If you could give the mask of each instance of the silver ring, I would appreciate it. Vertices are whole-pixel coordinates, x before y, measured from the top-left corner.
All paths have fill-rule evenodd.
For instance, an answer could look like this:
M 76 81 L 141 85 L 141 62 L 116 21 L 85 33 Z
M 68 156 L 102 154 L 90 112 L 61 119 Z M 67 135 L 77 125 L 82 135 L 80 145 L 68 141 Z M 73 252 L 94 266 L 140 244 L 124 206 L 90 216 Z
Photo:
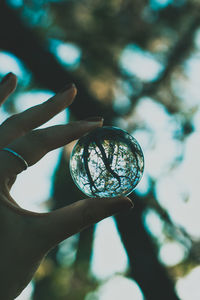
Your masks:
M 22 156 L 11 149 L 9 148 L 3 148 L 2 151 L 6 151 L 10 153 L 19 159 L 21 159 L 19 160 L 23 163 L 24 167 L 24 171 L 25 170 L 28 168 L 28 164 L 24 158 Z

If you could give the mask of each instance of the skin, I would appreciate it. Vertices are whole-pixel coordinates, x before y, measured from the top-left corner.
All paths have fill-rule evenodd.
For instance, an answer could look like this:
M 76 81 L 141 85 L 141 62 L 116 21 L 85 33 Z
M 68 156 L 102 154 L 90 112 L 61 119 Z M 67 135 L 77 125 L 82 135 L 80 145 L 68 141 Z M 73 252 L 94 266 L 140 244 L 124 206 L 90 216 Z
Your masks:
M 49 250 L 65 239 L 91 225 L 103 219 L 133 206 L 131 201 L 128 197 L 108 198 L 90 198 L 82 200 L 70 205 L 49 213 L 37 213 L 26 210 L 20 207 L 10 195 L 10 190 L 16 179 L 17 175 L 23 171 L 23 165 L 21 161 L 13 155 L 5 151 L 1 151 L 3 148 L 8 147 L 21 155 L 27 162 L 29 166 L 38 162 L 45 154 L 74 140 L 79 138 L 84 134 L 97 127 L 102 126 L 103 122 L 102 118 L 96 117 L 86 120 L 74 122 L 64 125 L 59 125 L 50 127 L 43 129 L 36 129 L 71 104 L 75 97 L 77 92 L 75 85 L 57 94 L 42 104 L 33 107 L 21 113 L 14 115 L 1 124 L 0 129 L 0 241 L 0 299 L 8 300 L 13 299 L 18 296 L 30 281 L 41 262 Z M 15 89 L 17 84 L 17 77 L 12 73 L 0 82 L 0 106 Z

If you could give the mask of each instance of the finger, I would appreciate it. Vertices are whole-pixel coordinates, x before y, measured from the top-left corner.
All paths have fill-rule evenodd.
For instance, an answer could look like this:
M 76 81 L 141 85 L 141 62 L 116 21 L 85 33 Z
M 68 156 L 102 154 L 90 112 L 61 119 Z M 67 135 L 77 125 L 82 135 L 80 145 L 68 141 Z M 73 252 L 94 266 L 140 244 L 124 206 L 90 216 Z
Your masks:
M 73 203 L 73 204 L 57 210 L 47 214 L 44 214 L 40 221 L 41 223 L 40 227 L 41 231 L 41 234 L 45 236 L 43 240 L 47 243 L 49 247 L 52 247 L 70 236 L 79 232 L 85 228 L 105 218 L 120 212 L 129 208 L 129 209 L 133 207 L 132 201 L 127 197 L 118 197 L 116 198 L 90 198 Z
M 6 75 L 5 75 L 0 83 L 0 105 L 2 105 L 11 93 L 15 90 L 17 83 L 17 77 L 11 72 Z
M 56 94 L 56 95 L 45 102 L 36 106 L 32 107 L 25 111 L 21 113 L 12 116 L 5 121 L 0 127 L 0 148 L 2 148 L 18 137 L 23 135 L 29 131 L 40 126 L 45 123 L 72 103 L 72 102 L 75 97 L 77 92 L 76 88 L 74 84 L 70 84 L 64 89 L 60 92 Z
M 11 149 L 21 156 L 28 164 L 30 166 L 34 164 L 50 151 L 65 145 L 70 142 L 81 137 L 84 134 L 94 129 L 103 125 L 103 119 L 99 118 L 98 120 L 87 121 L 85 120 L 76 122 L 72 122 L 66 125 L 61 125 L 53 126 L 48 128 L 35 130 L 25 136 L 19 138 L 7 147 Z M 0 177 L 4 178 L 7 177 L 13 176 L 23 171 L 24 168 L 22 160 L 17 157 L 11 153 L 4 151 L 0 151 Z

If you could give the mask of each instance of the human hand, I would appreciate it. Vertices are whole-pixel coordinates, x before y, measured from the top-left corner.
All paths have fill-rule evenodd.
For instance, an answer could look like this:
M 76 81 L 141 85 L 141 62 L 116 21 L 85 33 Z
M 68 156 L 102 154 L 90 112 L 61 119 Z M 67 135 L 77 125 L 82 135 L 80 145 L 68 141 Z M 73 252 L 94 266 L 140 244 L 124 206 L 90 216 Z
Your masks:
M 76 95 L 77 91 L 75 86 L 71 85 L 66 88 L 44 103 L 33 107 L 21 113 L 14 115 L 1 124 L 0 129 L 0 245 L 0 299 L 8 300 L 17 297 L 29 282 L 32 278 L 40 263 L 49 250 L 63 240 L 87 227 L 88 226 L 125 209 L 132 207 L 132 203 L 130 199 L 126 197 L 111 198 L 85 199 L 50 213 L 37 213 L 25 210 L 17 204 L 10 194 L 10 190 L 18 174 L 22 172 L 25 168 L 25 162 L 30 166 L 36 163 L 48 152 L 81 137 L 82 135 L 95 128 L 101 126 L 103 122 L 101 118 L 96 118 L 96 120 L 72 122 L 68 124 L 54 126 L 43 129 L 35 129 L 46 122 L 61 111 L 71 104 Z M 14 74 L 10 73 L 2 81 L 0 85 L 0 105 L 4 102 L 9 95 L 14 91 L 18 80 Z M 21 158 L 10 152 L 2 150 L 6 148 L 12 149 L 15 153 L 19 154 Z

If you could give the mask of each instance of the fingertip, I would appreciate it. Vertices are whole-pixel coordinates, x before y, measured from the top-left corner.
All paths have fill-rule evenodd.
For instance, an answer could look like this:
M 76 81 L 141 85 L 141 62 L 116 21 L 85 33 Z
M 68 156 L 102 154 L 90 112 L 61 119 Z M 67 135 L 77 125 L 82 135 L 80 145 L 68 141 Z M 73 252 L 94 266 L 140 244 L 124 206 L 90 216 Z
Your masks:
M 72 89 L 74 94 L 73 97 L 75 98 L 77 94 L 78 91 L 76 86 L 73 82 L 72 87 Z
M 122 201 L 126 201 L 127 205 L 129 205 L 132 209 L 134 206 L 134 204 L 132 200 L 128 197 L 120 197 L 124 200 Z
M 10 84 L 15 85 L 16 85 L 17 81 L 17 77 L 14 73 L 10 72 L 6 74 L 2 79 L 0 83 L 2 85 L 9 85 L 7 84 L 12 85 Z
M 1 83 L 1 84 L 5 84 L 10 78 L 12 74 L 10 71 L 9 73 L 8 73 L 2 78 Z
M 17 76 L 11 72 L 10 72 L 4 76 L 0 83 L 0 105 L 2 105 L 12 92 L 16 89 L 17 83 Z
M 102 122 L 103 123 L 104 122 L 104 118 L 100 116 L 93 116 L 95 117 L 90 117 L 86 119 L 85 120 L 85 121 L 90 122 Z
M 119 207 L 119 211 L 120 209 L 124 209 L 133 208 L 134 206 L 134 205 L 132 201 L 129 197 L 121 196 L 117 196 L 119 197 L 112 197 L 108 198 L 109 200 L 107 201 L 110 201 L 111 205 L 115 206 L 117 210 Z
M 70 105 L 73 101 L 77 94 L 77 89 L 75 84 L 73 83 L 71 83 L 66 85 L 56 94 L 61 96 L 62 102 L 65 98 L 67 102 L 67 105 Z
M 78 124 L 82 127 L 86 129 L 88 130 L 85 132 L 90 131 L 97 128 L 98 127 L 102 127 L 103 125 L 104 119 L 101 117 L 93 117 L 83 120 L 78 121 Z
M 11 73 L 10 80 L 10 89 L 11 87 L 10 92 L 12 92 L 16 89 L 17 83 L 18 80 L 16 75 L 13 73 Z
M 106 216 L 110 216 L 121 212 L 122 211 L 129 209 L 131 209 L 135 206 L 134 205 L 132 201 L 129 197 L 119 196 L 117 197 L 113 197 L 95 198 L 89 198 L 92 199 L 94 202 L 96 207 L 101 207 L 103 213 L 107 212 L 106 213 Z M 100 210 L 99 211 L 100 213 Z
M 77 89 L 75 84 L 73 83 L 69 83 L 67 84 L 61 89 L 60 89 L 58 93 L 61 94 L 63 94 L 67 92 L 68 94 L 70 92 L 77 93 Z

